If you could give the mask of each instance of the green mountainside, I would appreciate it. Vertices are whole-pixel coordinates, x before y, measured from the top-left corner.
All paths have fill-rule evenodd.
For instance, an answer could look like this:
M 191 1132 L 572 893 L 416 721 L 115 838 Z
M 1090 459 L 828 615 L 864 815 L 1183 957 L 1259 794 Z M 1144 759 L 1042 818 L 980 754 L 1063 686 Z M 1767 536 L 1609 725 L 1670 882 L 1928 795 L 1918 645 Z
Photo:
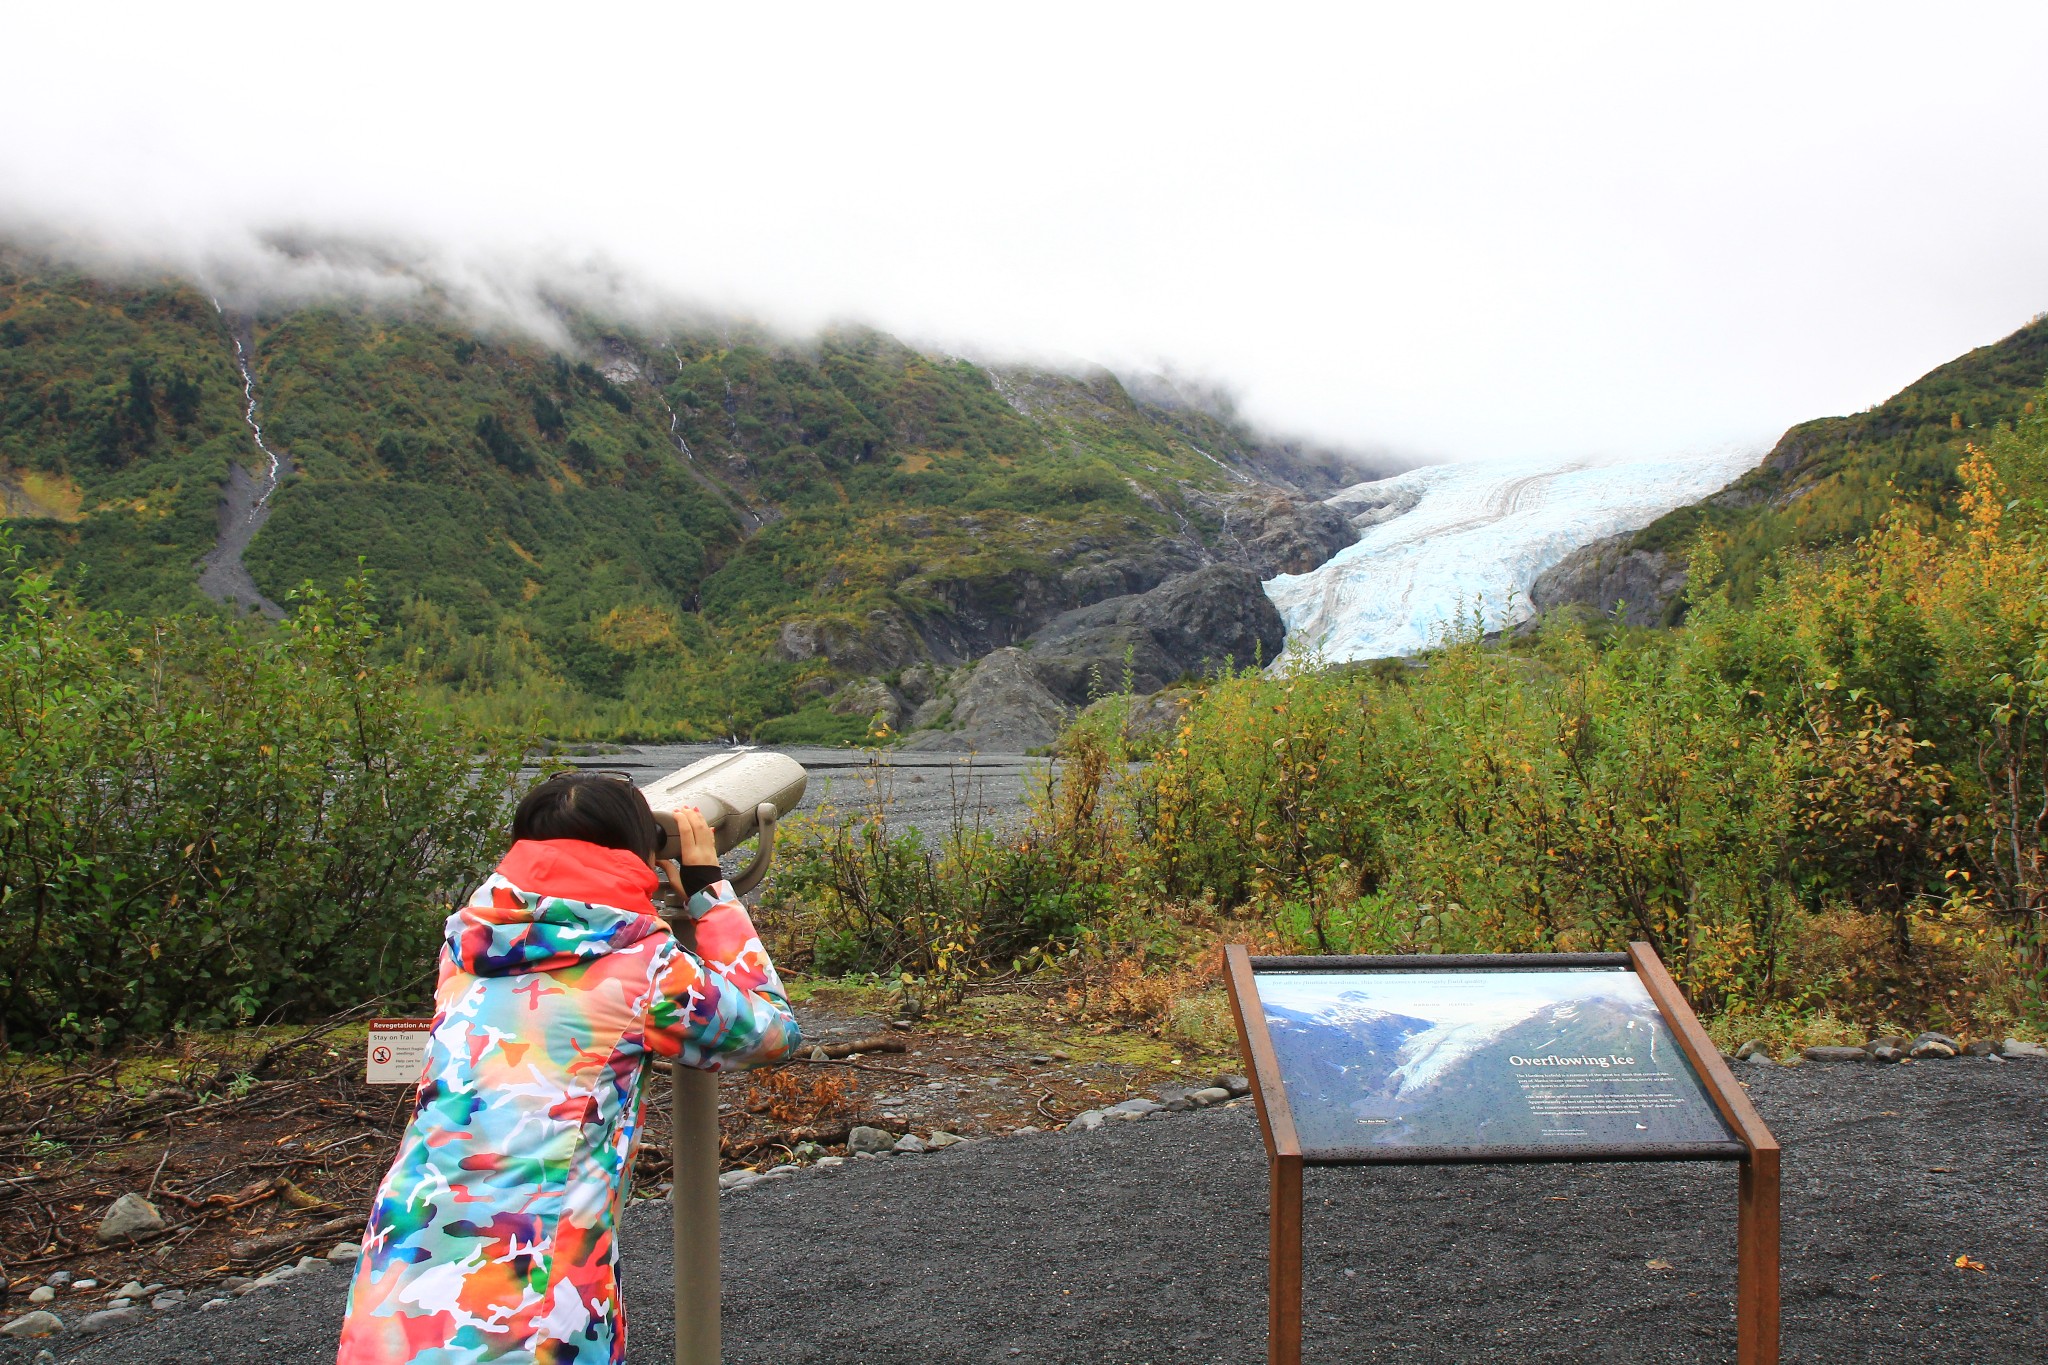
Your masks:
M 1740 600 L 1749 600 L 1783 553 L 1849 544 L 1874 528 L 1896 500 L 1934 512 L 1952 500 L 1959 486 L 1955 475 L 1966 445 L 2025 415 L 2048 370 L 2048 318 L 2043 316 L 2005 338 L 1940 366 L 1882 403 L 1856 415 L 1811 420 L 1788 429 L 1759 467 L 1716 496 L 1667 514 L 1625 541 L 1627 550 L 1678 557 L 1702 530 L 1719 536 L 1723 573 Z
M 198 563 L 222 530 L 221 491 L 236 462 L 260 476 L 267 466 L 243 420 L 242 341 L 265 438 L 287 467 L 243 561 L 261 594 L 279 603 L 304 580 L 332 589 L 361 562 L 373 571 L 388 623 L 437 695 L 467 713 L 568 735 L 851 739 L 866 720 L 830 713 L 824 699 L 848 679 L 966 661 L 1023 638 L 1064 610 L 1132 592 L 1218 557 L 1257 561 L 1244 540 L 1301 505 L 1275 478 L 1320 491 L 1343 466 L 1334 456 L 1263 441 L 1230 416 L 1131 393 L 1113 376 L 998 370 L 920 352 L 876 332 L 846 329 L 797 344 L 739 326 L 625 327 L 565 309 L 568 355 L 521 337 L 479 332 L 426 305 L 402 313 L 336 303 L 223 312 L 193 286 L 171 279 L 113 282 L 0 253 L 0 505 L 16 542 L 88 602 L 141 614 L 215 608 L 198 589 Z

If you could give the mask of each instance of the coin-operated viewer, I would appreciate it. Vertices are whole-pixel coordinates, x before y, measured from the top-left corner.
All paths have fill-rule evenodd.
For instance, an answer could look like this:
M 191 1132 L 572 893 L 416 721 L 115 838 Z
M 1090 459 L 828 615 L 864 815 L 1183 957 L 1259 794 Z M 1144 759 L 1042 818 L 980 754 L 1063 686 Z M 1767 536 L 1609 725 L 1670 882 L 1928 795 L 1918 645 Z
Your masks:
M 776 974 L 738 897 L 718 867 L 714 837 L 696 810 L 676 811 L 670 848 L 644 797 L 627 782 L 591 775 L 568 775 L 541 783 L 518 806 L 510 850 L 495 872 L 447 922 L 431 1037 L 411 1123 L 376 1197 L 351 1289 L 339 1349 L 339 1365 L 456 1365 L 496 1361 L 589 1365 L 627 1358 L 616 1232 L 642 1122 L 643 1080 L 649 1053 L 708 1070 L 776 1060 L 798 1045 L 798 1029 Z M 686 897 L 697 948 L 686 949 L 655 910 L 658 852 L 681 854 L 664 868 Z

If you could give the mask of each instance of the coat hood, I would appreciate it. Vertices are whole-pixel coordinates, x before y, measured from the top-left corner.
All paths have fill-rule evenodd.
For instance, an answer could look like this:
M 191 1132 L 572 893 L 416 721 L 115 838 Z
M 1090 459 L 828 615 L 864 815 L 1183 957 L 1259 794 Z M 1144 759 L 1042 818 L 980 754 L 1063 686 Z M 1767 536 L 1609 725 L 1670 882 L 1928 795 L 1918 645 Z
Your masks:
M 478 976 L 497 976 L 554 970 L 611 953 L 667 929 L 651 902 L 658 884 L 655 872 L 633 854 L 575 839 L 516 841 L 492 876 L 447 920 L 443 937 L 457 967 Z

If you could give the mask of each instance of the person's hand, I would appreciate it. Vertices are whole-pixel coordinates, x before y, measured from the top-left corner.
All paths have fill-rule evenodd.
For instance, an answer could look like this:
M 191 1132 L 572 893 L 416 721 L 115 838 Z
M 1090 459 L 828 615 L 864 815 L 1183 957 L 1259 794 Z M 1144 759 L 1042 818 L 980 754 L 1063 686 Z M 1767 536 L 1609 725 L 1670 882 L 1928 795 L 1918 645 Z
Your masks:
M 680 838 L 675 860 L 683 867 L 716 867 L 719 863 L 714 834 L 699 810 L 694 807 L 682 807 L 672 812 Z

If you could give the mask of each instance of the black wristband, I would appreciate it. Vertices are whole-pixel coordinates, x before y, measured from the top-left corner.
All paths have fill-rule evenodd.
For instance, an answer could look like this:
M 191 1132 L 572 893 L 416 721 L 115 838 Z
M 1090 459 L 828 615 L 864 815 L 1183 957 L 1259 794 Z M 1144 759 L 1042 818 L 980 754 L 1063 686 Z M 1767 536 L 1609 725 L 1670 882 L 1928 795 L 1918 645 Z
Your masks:
M 723 880 L 726 874 L 721 866 L 713 864 L 704 866 L 684 866 L 680 868 L 681 881 L 686 894 L 692 896 L 705 890 L 718 881 Z

